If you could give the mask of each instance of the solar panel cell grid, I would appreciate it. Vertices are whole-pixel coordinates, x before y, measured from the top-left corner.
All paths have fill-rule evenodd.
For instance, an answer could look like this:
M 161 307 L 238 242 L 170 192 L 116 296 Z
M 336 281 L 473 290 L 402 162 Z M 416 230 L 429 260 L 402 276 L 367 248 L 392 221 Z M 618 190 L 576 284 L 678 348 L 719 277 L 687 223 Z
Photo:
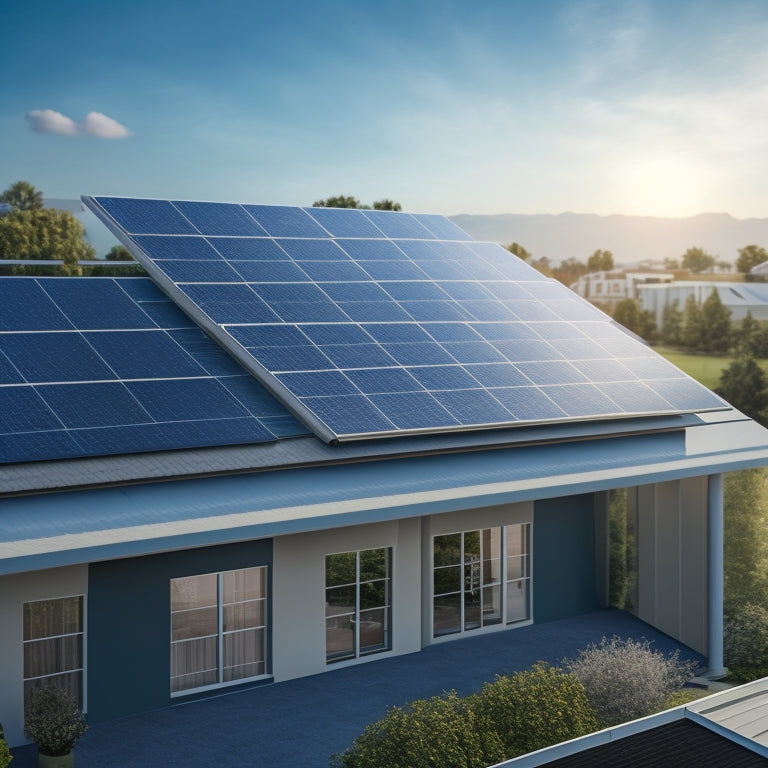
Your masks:
M 152 201 L 137 206 L 86 198 L 86 203 L 118 234 L 124 236 L 140 225 L 146 234 L 162 231 L 175 237 L 146 237 L 146 253 L 136 253 L 174 280 L 195 305 L 187 308 L 207 330 L 241 351 L 242 361 L 325 440 L 515 425 L 582 418 L 614 419 L 724 407 L 719 398 L 687 378 L 643 344 L 612 324 L 607 316 L 496 244 L 475 242 L 448 219 L 439 216 L 342 209 L 156 202 L 158 223 L 150 226 Z M 184 284 L 185 268 L 169 266 L 172 261 L 206 259 L 212 254 L 248 281 L 248 285 L 224 279 L 229 272 L 200 271 L 194 284 Z M 265 233 L 244 238 L 251 218 Z M 619 398 L 616 391 L 624 385 L 636 398 Z M 179 222 L 168 206 L 185 222 L 173 232 L 171 222 Z M 650 382 L 639 389 L 638 378 Z

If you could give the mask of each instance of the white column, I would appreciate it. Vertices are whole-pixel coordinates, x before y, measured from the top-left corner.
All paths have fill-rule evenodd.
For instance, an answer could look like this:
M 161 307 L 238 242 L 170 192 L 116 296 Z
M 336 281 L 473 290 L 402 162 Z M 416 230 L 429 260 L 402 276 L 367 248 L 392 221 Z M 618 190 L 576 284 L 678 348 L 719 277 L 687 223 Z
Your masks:
M 727 672 L 723 662 L 723 612 L 724 570 L 723 544 L 724 536 L 723 491 L 723 477 L 721 473 L 708 476 L 708 653 L 708 667 L 707 678 L 716 679 L 726 676 Z

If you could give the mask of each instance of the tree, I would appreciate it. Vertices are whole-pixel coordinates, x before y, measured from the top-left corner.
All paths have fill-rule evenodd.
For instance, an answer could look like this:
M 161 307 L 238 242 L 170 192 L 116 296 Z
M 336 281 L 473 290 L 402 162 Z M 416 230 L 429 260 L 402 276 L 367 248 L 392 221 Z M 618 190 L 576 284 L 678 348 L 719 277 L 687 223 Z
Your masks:
M 739 255 L 736 262 L 736 271 L 747 274 L 753 267 L 768 261 L 768 250 L 755 244 L 745 246 L 738 251 Z
M 16 210 L 0 219 L 0 259 L 57 260 L 62 262 L 61 267 L 53 268 L 60 274 L 82 274 L 78 262 L 94 258 L 96 252 L 84 238 L 85 231 L 82 223 L 75 218 L 71 212 L 52 209 L 33 209 L 31 210 Z M 25 274 L 44 274 L 50 272 L 50 268 L 41 267 L 22 267 L 19 271 Z
M 614 269 L 614 258 L 611 251 L 597 249 L 589 258 L 587 264 L 588 272 L 606 271 L 610 271 Z
M 651 312 L 647 310 L 643 310 L 637 299 L 627 298 L 617 303 L 613 313 L 613 319 L 628 330 L 636 334 L 650 343 L 655 340 L 656 332 L 656 328 L 655 321 Z
M 570 258 L 561 262 L 560 266 L 552 270 L 553 277 L 568 287 L 577 280 L 581 276 L 588 272 L 588 268 L 586 264 L 574 258 Z
M 719 354 L 727 352 L 731 345 L 732 330 L 731 325 L 731 312 L 721 301 L 718 289 L 714 288 L 701 306 L 702 330 L 700 348 L 704 351 Z
M 765 372 L 752 356 L 741 354 L 721 373 L 719 384 L 716 393 L 726 400 L 737 409 L 761 424 L 768 426 L 768 383 Z
M 43 208 L 43 203 L 42 192 L 35 189 L 35 187 L 29 183 L 24 181 L 19 181 L 9 187 L 0 194 L 0 202 L 7 203 L 17 210 L 39 210 Z
M 372 206 L 374 210 L 381 210 L 394 211 L 398 212 L 402 210 L 402 209 L 400 204 L 389 199 L 384 199 L 382 200 L 373 202 Z
M 524 247 L 516 242 L 514 242 L 509 245 L 505 248 L 511 253 L 524 261 L 526 261 L 531 258 L 531 253 L 527 251 Z
M 764 356 L 766 335 L 764 325 L 760 323 L 755 319 L 749 310 L 739 325 L 737 331 L 733 334 L 734 340 L 734 347 L 737 354 L 750 356 L 758 358 Z
M 106 255 L 106 259 L 110 261 L 130 261 L 134 260 L 133 257 L 126 247 L 118 244 L 119 245 L 114 245 Z
M 398 203 L 387 198 L 373 202 L 372 206 L 361 203 L 356 197 L 341 195 L 315 201 L 311 207 L 353 208 L 358 209 L 367 209 L 395 211 L 401 211 L 403 207 Z
M 716 257 L 708 253 L 700 247 L 690 247 L 682 257 L 682 267 L 694 273 L 701 273 L 712 269 L 716 262 Z
M 691 294 L 687 298 L 683 314 L 684 319 L 683 336 L 683 342 L 685 347 L 692 350 L 698 349 L 702 342 L 703 322 L 701 308 L 696 299 L 695 295 Z
M 677 346 L 682 344 L 683 340 L 683 332 L 684 318 L 683 313 L 679 308 L 678 300 L 676 299 L 663 307 L 662 318 L 661 339 L 664 344 L 672 346 Z

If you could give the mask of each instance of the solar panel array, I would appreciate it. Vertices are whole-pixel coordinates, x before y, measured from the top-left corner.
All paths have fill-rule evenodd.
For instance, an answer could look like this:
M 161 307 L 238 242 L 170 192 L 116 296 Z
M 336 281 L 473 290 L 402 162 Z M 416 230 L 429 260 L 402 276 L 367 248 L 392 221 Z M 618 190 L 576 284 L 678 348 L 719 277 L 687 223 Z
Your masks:
M 606 315 L 496 244 L 475 241 L 445 217 L 382 211 L 249 205 L 84 196 L 83 201 L 117 234 L 154 278 L 200 325 L 206 328 L 319 436 L 327 441 L 589 419 L 613 419 L 727 408 L 723 401 L 614 324 Z
M 0 462 L 11 462 L 273 441 L 277 436 L 307 432 L 269 393 L 197 327 L 147 278 L 49 278 L 11 277 L 0 279 Z

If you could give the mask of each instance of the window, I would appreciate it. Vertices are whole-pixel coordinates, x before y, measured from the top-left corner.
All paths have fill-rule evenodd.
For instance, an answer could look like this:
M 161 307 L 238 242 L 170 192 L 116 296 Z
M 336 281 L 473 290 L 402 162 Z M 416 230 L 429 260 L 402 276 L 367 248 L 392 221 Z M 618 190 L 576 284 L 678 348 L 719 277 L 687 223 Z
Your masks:
M 75 697 L 83 708 L 83 596 L 63 598 L 30 602 L 23 604 L 24 692 L 26 696 L 33 687 L 43 684 L 51 684 L 61 687 Z
M 530 619 L 530 574 L 529 553 L 530 523 L 435 536 L 433 543 L 433 636 L 438 637 L 505 623 L 509 624 Z
M 391 646 L 391 547 L 326 555 L 326 662 L 330 663 L 388 650 Z
M 235 683 L 267 674 L 266 650 L 267 596 L 267 567 L 258 567 L 239 570 L 171 579 L 171 694 Z

